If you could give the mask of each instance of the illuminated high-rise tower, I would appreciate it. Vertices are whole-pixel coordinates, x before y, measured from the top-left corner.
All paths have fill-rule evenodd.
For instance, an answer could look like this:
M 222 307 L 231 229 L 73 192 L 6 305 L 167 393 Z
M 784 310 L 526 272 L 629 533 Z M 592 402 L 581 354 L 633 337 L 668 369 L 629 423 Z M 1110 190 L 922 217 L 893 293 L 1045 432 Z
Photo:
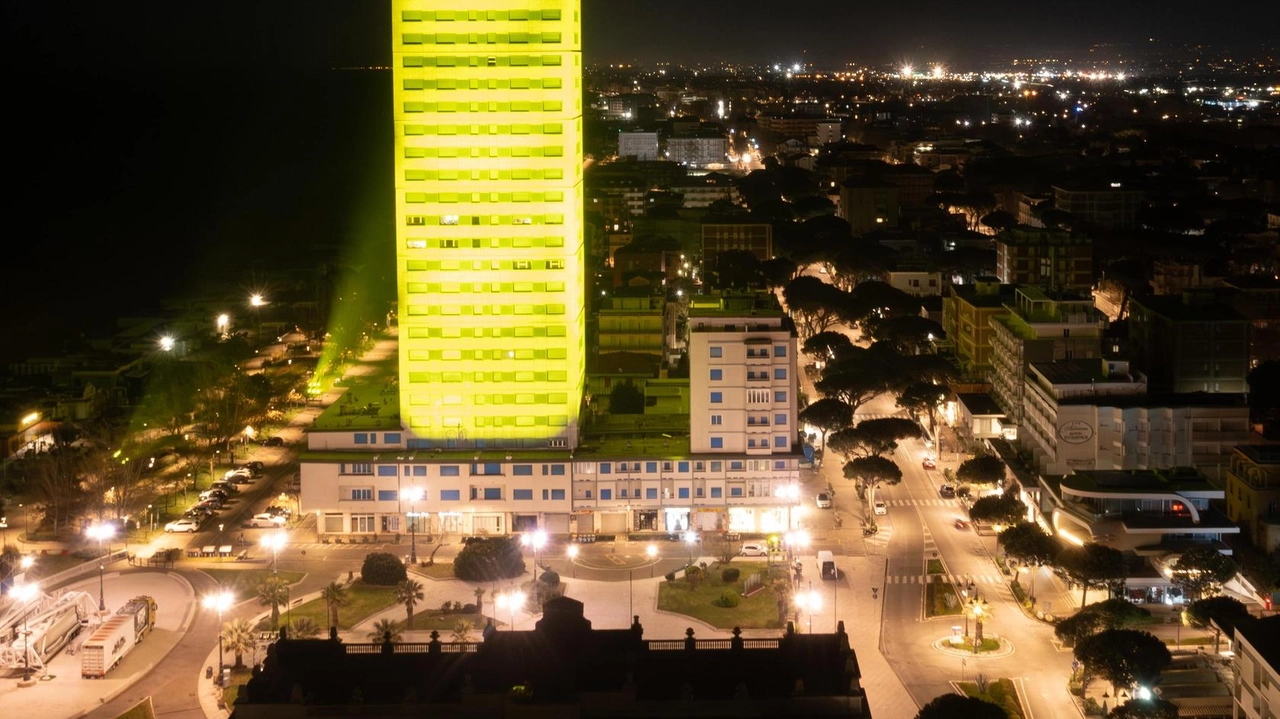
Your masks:
M 584 380 L 580 0 L 393 0 L 393 35 L 396 196 L 400 342 L 400 400 L 402 423 L 418 446 L 471 448 L 574 447 Z

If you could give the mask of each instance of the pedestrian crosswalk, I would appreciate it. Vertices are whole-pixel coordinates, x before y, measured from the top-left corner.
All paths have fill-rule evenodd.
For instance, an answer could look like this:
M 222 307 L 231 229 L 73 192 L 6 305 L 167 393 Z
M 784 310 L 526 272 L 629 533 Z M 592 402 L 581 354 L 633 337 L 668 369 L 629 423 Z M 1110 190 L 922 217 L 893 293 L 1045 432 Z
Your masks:
M 931 507 L 948 507 L 957 508 L 961 506 L 956 499 L 927 498 L 929 499 L 891 499 L 883 500 L 887 506 L 892 507 L 920 506 Z
M 1003 585 L 1006 580 L 999 575 L 966 575 L 962 576 L 956 575 L 887 575 L 886 584 L 926 584 L 936 581 L 947 581 L 958 587 L 966 586 L 971 582 L 976 585 Z

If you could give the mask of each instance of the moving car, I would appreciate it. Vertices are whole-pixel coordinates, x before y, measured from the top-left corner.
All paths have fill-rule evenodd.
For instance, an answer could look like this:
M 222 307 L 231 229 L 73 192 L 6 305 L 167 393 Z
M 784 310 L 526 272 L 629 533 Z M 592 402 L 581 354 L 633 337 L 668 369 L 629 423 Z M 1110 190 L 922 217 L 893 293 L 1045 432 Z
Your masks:
M 287 517 L 265 512 L 254 515 L 249 521 L 249 527 L 279 527 L 284 525 L 287 521 Z
M 199 526 L 196 520 L 189 518 L 183 518 L 170 522 L 165 525 L 164 532 L 169 533 L 179 532 L 192 533 L 197 532 Z
M 963 519 L 955 519 L 954 525 L 956 529 L 963 530 L 967 530 L 970 525 L 968 521 Z
M 819 509 L 828 509 L 832 507 L 832 501 L 829 495 L 824 492 L 816 494 L 815 501 Z
M 740 553 L 743 556 L 764 556 L 768 554 L 768 547 L 766 542 L 747 542 L 742 545 Z
M 922 461 L 922 465 L 924 469 L 936 469 L 936 462 L 933 458 L 929 457 L 925 457 Z
M 884 501 L 880 500 L 876 500 L 874 504 L 873 511 L 875 515 L 887 515 L 887 506 Z
M 264 446 L 273 447 L 281 447 L 284 443 L 282 438 L 276 436 L 268 439 L 263 442 Z
M 954 498 L 956 495 L 955 488 L 948 484 L 942 484 L 939 488 L 940 497 L 945 498 Z

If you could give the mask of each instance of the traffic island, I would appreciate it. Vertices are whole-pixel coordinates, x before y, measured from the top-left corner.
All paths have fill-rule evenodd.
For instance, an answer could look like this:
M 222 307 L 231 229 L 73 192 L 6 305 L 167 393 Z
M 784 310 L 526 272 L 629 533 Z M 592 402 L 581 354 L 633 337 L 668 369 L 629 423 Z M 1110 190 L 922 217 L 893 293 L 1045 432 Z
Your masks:
M 1003 637 L 993 636 L 984 637 L 975 649 L 973 637 L 960 636 L 957 632 L 934 641 L 934 648 L 942 653 L 959 657 L 996 658 L 1007 656 L 1012 654 L 1014 650 L 1012 643 Z

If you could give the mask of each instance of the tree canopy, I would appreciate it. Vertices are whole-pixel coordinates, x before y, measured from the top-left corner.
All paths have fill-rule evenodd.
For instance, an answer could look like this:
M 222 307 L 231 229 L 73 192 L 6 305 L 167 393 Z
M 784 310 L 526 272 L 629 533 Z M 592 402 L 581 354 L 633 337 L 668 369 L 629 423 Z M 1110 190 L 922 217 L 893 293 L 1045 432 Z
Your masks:
M 1087 606 L 1087 594 L 1090 588 L 1112 587 L 1117 588 L 1123 585 L 1127 570 L 1123 554 L 1118 550 L 1091 541 L 1081 546 L 1068 546 L 1059 553 L 1054 563 L 1055 572 L 1065 579 L 1082 586 L 1082 595 L 1081 606 Z
M 824 395 L 839 397 L 855 409 L 887 391 L 897 382 L 898 370 L 894 363 L 897 358 L 889 348 L 881 346 L 877 343 L 868 348 L 853 346 L 842 356 L 828 363 L 824 369 L 820 380 L 815 384 L 815 388 Z
M 802 336 L 806 338 L 826 330 L 838 322 L 849 301 L 848 295 L 838 288 L 815 277 L 802 275 L 791 280 L 783 290 L 783 297 Z
M 1200 599 L 1209 594 L 1216 594 L 1223 584 L 1232 579 L 1240 569 L 1231 557 L 1223 554 L 1211 546 L 1192 546 L 1185 550 L 1179 558 L 1170 565 L 1171 582 L 1182 589 L 1189 599 Z
M 868 456 L 882 455 L 896 450 L 898 440 L 919 437 L 921 433 L 917 423 L 904 418 L 890 417 L 865 420 L 852 427 L 842 429 L 830 438 L 831 448 L 847 457 L 853 454 Z
M 840 332 L 827 330 L 813 335 L 803 342 L 802 351 L 824 362 L 833 360 L 844 356 L 854 345 L 847 335 Z
M 1075 658 L 1084 664 L 1087 675 L 1100 677 L 1108 681 L 1116 688 L 1135 684 L 1151 688 L 1158 681 L 1161 671 L 1168 667 L 1172 660 L 1171 654 L 1162 640 L 1147 632 L 1130 629 L 1108 629 L 1081 640 L 1074 649 Z
M 976 698 L 957 694 L 945 694 L 937 697 L 922 707 L 916 715 L 916 719 L 955 719 L 961 717 L 968 719 L 1006 719 L 1006 714 L 1003 708 L 991 702 Z
M 1149 623 L 1151 619 L 1150 612 L 1123 599 L 1112 598 L 1105 601 L 1086 606 L 1073 615 L 1059 621 L 1055 628 L 1055 634 L 1063 643 L 1075 644 L 1085 638 L 1105 629 L 1116 629 Z
M 798 417 L 801 423 L 814 426 L 822 432 L 824 451 L 828 436 L 831 432 L 847 427 L 852 423 L 853 413 L 853 408 L 843 401 L 836 398 L 825 398 L 817 401 L 807 407 L 799 413 Z
M 1252 619 L 1247 606 L 1233 597 L 1221 595 L 1192 602 L 1182 614 L 1187 625 L 1198 628 L 1212 628 L 1215 634 L 1215 646 L 1219 638 L 1221 629 L 1233 633 L 1236 626 Z
M 1018 523 L 1025 520 L 1027 512 L 1025 504 L 1015 495 L 1011 492 L 1005 492 L 1000 494 L 988 495 L 975 500 L 971 506 L 969 512 L 971 519 L 977 522 L 1005 525 Z
M 883 457 L 875 456 L 869 457 L 859 457 L 846 462 L 843 468 L 843 474 L 846 479 L 858 480 L 863 487 L 873 487 L 881 483 L 896 484 L 902 480 L 902 470 L 892 461 Z
M 962 481 L 973 484 L 1001 484 L 1005 477 L 1005 463 L 994 455 L 984 455 L 967 460 L 961 464 L 957 471 L 957 477 Z
M 930 349 L 932 341 L 944 337 L 944 331 L 939 323 L 916 314 L 906 314 L 885 319 L 877 323 L 871 335 L 875 341 L 886 343 L 900 353 L 906 355 L 912 355 L 925 352 Z
M 1120 704 L 1113 708 L 1107 715 L 1107 719 L 1177 719 L 1180 715 L 1178 706 L 1172 702 L 1158 697 L 1152 697 L 1148 699 L 1137 699 Z
M 1023 521 L 1006 528 L 997 536 L 997 543 L 1006 555 L 1026 564 L 1039 566 L 1051 563 L 1061 549 L 1056 539 L 1045 532 L 1037 523 Z

